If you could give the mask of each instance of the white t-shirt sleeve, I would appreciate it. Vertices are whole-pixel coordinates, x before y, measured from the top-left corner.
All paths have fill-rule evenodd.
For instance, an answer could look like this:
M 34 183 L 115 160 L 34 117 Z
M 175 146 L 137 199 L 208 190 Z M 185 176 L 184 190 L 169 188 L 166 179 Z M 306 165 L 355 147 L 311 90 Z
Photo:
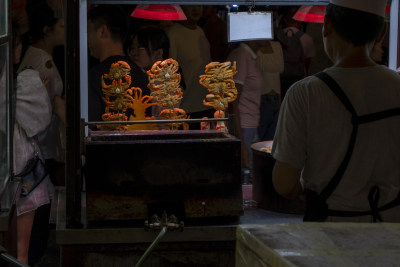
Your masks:
M 277 128 L 273 144 L 273 148 L 272 152 L 275 159 L 297 168 L 302 169 L 304 166 L 306 158 L 307 124 L 307 103 L 302 89 L 298 83 L 295 83 L 290 89 L 286 95 L 281 107 Z

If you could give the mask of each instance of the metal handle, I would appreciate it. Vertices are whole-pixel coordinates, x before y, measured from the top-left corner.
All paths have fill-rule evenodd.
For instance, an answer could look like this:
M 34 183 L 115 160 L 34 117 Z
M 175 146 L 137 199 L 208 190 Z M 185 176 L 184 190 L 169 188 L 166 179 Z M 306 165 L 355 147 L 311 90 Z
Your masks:
M 135 266 L 136 267 L 140 267 L 145 261 L 149 254 L 153 251 L 167 231 L 167 226 L 163 226 L 158 235 L 156 238 L 147 249 L 143 255 L 141 257 Z
M 191 123 L 207 121 L 228 121 L 228 118 L 211 118 L 207 119 L 186 119 L 166 120 L 150 120 L 130 121 L 108 121 L 88 122 L 83 123 L 87 126 L 87 125 L 108 124 L 146 124 L 163 123 L 167 123 L 184 122 Z
M 3 260 L 10 264 L 12 265 L 10 266 L 23 267 L 29 267 L 29 266 L 21 262 L 9 254 L 4 252 L 0 254 L 1 259 L 0 262 L 1 267 L 2 265 L 2 260 Z

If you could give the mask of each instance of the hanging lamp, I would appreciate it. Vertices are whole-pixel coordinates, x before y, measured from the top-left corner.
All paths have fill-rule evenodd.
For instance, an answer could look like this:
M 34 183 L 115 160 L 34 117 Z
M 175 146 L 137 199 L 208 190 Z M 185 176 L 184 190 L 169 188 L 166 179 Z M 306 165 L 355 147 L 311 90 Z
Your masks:
M 131 16 L 136 18 L 156 20 L 185 20 L 187 19 L 184 13 L 179 5 L 157 5 L 155 4 L 145 5 L 139 4 L 132 13 Z
M 323 23 L 324 22 L 324 18 L 326 6 L 312 5 L 302 5 L 298 10 L 293 17 L 293 19 L 300 21 L 307 22 L 319 23 Z M 390 5 L 386 5 L 386 13 L 389 14 L 390 12 Z
M 294 20 L 306 22 L 320 23 L 324 23 L 324 18 L 326 6 L 314 5 L 302 5 L 298 10 L 293 17 Z

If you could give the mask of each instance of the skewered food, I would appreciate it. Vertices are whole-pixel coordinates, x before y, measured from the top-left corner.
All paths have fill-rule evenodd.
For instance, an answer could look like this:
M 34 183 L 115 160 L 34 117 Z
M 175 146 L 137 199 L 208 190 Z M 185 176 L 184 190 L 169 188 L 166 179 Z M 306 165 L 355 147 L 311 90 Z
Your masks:
M 188 119 L 189 117 L 183 109 L 175 108 L 173 109 L 165 109 L 160 113 L 160 117 L 163 119 Z M 165 129 L 170 130 L 178 130 L 182 125 L 182 127 L 184 130 L 188 130 L 189 128 L 188 124 L 183 122 L 176 122 L 174 123 L 169 123 L 167 124 Z
M 181 75 L 177 72 L 179 68 L 179 65 L 177 61 L 170 58 L 163 61 L 158 61 L 154 63 L 151 69 L 147 72 L 149 80 L 148 88 L 152 91 L 151 95 L 155 97 L 156 101 L 159 102 L 161 107 L 170 108 L 177 104 L 182 97 L 182 92 L 180 88 Z
M 103 96 L 103 101 L 106 103 L 105 112 L 102 116 L 103 121 L 127 121 L 127 117 L 125 113 L 128 109 L 132 109 L 135 115 L 134 120 L 155 119 L 154 117 L 150 118 L 145 118 L 145 110 L 150 106 L 158 104 L 156 103 L 147 103 L 154 97 L 146 96 L 142 97 L 142 92 L 140 88 L 133 87 L 129 88 L 131 83 L 130 68 L 129 64 L 123 61 L 112 63 L 108 74 L 102 75 L 101 80 Z M 133 128 L 123 124 L 107 124 L 103 125 L 97 125 L 97 128 L 104 130 L 122 130 L 131 129 Z M 148 125 L 135 125 L 134 129 L 148 128 Z M 132 97 L 134 91 L 136 96 Z M 139 96 L 137 93 L 139 90 Z M 132 115 L 130 119 L 132 120 Z
M 237 90 L 233 81 L 233 77 L 236 73 L 236 63 L 226 62 L 221 63 L 217 62 L 212 62 L 205 66 L 205 74 L 200 76 L 199 83 L 208 89 L 209 94 L 206 95 L 206 100 L 203 100 L 203 105 L 210 106 L 217 110 L 224 110 L 228 108 L 228 103 L 234 101 L 237 96 Z
M 183 94 L 180 88 L 181 75 L 178 73 L 179 65 L 176 60 L 170 58 L 163 61 L 158 61 L 154 63 L 151 69 L 147 72 L 149 80 L 148 88 L 153 92 L 151 94 L 159 104 L 160 107 L 165 108 L 160 114 L 161 119 L 187 119 L 188 117 L 183 109 L 174 108 L 182 98 Z M 176 130 L 182 126 L 183 129 L 188 129 L 188 123 L 180 122 L 178 123 L 171 123 L 167 124 L 165 129 Z
M 129 87 L 131 83 L 131 76 L 129 75 L 130 67 L 125 61 L 119 61 L 111 65 L 109 73 L 102 75 L 101 80 L 103 94 L 107 97 L 121 95 L 123 95 Z M 111 80 L 111 84 L 107 85 L 104 80 L 105 79 Z
M 214 118 L 223 118 L 225 115 L 224 110 L 228 108 L 228 104 L 236 99 L 238 94 L 233 77 L 236 73 L 236 62 L 231 63 L 231 62 L 212 62 L 205 66 L 205 74 L 200 76 L 199 83 L 207 89 L 209 93 L 206 95 L 206 99 L 202 101 L 204 105 L 212 107 L 217 111 L 214 114 Z M 225 131 L 226 127 L 224 123 L 220 121 L 221 122 L 217 122 L 216 130 L 221 130 Z

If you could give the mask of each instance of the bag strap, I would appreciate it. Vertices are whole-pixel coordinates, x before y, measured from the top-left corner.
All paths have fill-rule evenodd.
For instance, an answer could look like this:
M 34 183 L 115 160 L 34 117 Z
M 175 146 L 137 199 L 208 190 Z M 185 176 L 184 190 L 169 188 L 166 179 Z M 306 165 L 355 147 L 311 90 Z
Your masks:
M 341 102 L 347 110 L 351 113 L 352 117 L 352 131 L 349 142 L 347 150 L 345 156 L 342 161 L 333 177 L 329 182 L 327 186 L 323 189 L 320 195 L 325 202 L 330 196 L 336 188 L 340 182 L 351 158 L 354 148 L 357 134 L 358 130 L 358 125 L 353 118 L 357 118 L 358 117 L 355 110 L 353 106 L 348 98 L 334 79 L 324 72 L 320 72 L 314 75 L 322 80 L 331 90 Z

